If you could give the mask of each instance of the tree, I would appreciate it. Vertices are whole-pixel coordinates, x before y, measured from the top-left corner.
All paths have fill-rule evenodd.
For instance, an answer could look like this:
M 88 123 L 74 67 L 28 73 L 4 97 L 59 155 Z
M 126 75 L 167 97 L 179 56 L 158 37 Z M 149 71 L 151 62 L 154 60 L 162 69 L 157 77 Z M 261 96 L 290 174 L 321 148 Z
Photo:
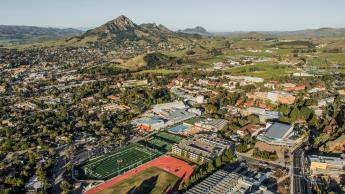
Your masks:
M 222 164 L 222 160 L 221 156 L 218 156 L 215 161 L 215 167 L 217 168 L 221 166 Z
M 222 161 L 226 163 L 232 163 L 236 161 L 236 156 L 231 149 L 227 149 L 222 156 Z
M 212 162 L 208 162 L 207 164 L 207 168 L 206 172 L 209 173 L 211 173 L 214 169 L 213 163 Z

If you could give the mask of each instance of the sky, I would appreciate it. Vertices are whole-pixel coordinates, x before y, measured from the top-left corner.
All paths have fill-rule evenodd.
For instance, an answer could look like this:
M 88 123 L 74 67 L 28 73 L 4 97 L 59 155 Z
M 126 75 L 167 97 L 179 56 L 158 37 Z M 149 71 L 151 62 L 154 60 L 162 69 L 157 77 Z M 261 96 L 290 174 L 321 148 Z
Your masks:
M 0 0 L 0 24 L 7 25 L 24 25 L 50 27 L 64 27 L 89 28 L 98 26 L 121 15 L 125 15 L 135 23 L 139 24 L 144 23 L 153 23 L 162 24 L 173 30 L 184 29 L 188 27 L 203 26 L 209 31 L 214 32 L 247 31 L 282 31 L 306 29 L 314 29 L 324 27 L 345 27 L 345 0 Z

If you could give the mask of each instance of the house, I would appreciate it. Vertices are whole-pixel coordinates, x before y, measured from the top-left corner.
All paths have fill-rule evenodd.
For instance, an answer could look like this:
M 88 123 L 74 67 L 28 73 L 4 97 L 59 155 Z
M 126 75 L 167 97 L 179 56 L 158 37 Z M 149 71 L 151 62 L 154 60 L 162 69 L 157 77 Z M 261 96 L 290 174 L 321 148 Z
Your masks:
M 317 106 L 320 107 L 326 106 L 330 104 L 333 104 L 335 97 L 330 97 L 328 98 L 327 98 L 319 100 Z
M 229 106 L 227 106 L 220 108 L 224 110 L 228 113 L 225 114 L 228 116 L 239 116 L 240 112 L 240 108 L 235 106 L 227 105 Z
M 290 83 L 284 83 L 280 85 L 282 86 L 282 87 L 286 89 L 287 88 L 291 88 L 296 87 L 296 84 Z
M 291 94 L 287 92 L 283 91 L 271 91 L 273 92 L 268 92 L 266 98 L 274 103 L 283 104 L 293 104 L 296 98 Z
M 308 93 L 316 93 L 325 91 L 327 89 L 324 87 L 316 87 L 314 88 L 309 90 Z
M 6 91 L 6 90 L 5 86 L 0 85 L 0 93 L 5 93 Z
M 304 90 L 305 89 L 305 85 L 300 85 L 298 86 L 285 88 L 287 89 L 284 90 L 289 91 L 297 91 Z
M 329 134 L 333 133 L 335 130 L 337 126 L 337 123 L 335 119 L 333 118 L 332 118 L 329 123 L 329 124 L 324 127 L 323 132 Z
M 121 111 L 130 110 L 130 107 L 129 107 L 125 105 L 112 103 L 109 103 L 102 106 L 102 108 L 103 111 L 116 111 L 120 110 Z
M 254 124 L 248 124 L 243 127 L 237 130 L 236 132 L 239 136 L 243 137 L 247 135 L 248 134 L 252 136 L 253 138 L 253 136 L 257 136 L 258 134 L 259 133 L 266 128 L 266 125 Z
M 29 109 L 34 110 L 38 107 L 36 105 L 30 102 L 26 101 L 25 102 L 21 102 L 14 104 L 15 107 L 23 109 Z
M 345 90 L 343 89 L 339 89 L 341 90 L 337 90 L 337 92 L 339 95 L 343 95 L 344 97 L 345 93 Z
M 257 115 L 260 119 L 260 121 L 265 122 L 267 120 L 278 120 L 280 117 L 281 116 L 279 112 L 267 110 L 263 108 L 255 107 L 249 107 L 245 109 L 242 109 L 241 111 L 241 115 L 245 116 L 252 115 Z
M 320 107 L 316 106 L 309 106 L 310 109 L 314 111 L 312 112 L 318 117 L 322 116 L 323 111 Z
M 122 87 L 126 88 L 127 87 L 133 87 L 144 86 L 148 85 L 148 80 L 127 80 L 122 82 Z
M 276 89 L 276 84 L 278 83 L 272 82 L 268 82 L 264 84 L 264 87 L 274 89 Z
M 29 192 L 35 192 L 43 187 L 43 183 L 40 181 L 38 179 L 35 174 L 34 176 L 30 177 L 29 181 L 25 184 L 25 189 Z
M 329 149 L 330 152 L 341 153 L 344 151 L 345 151 L 345 134 L 342 135 L 336 139 L 332 141 L 327 142 L 326 145 Z
M 108 97 L 107 95 L 107 99 L 114 101 L 121 99 L 117 96 L 113 95 L 109 95 Z

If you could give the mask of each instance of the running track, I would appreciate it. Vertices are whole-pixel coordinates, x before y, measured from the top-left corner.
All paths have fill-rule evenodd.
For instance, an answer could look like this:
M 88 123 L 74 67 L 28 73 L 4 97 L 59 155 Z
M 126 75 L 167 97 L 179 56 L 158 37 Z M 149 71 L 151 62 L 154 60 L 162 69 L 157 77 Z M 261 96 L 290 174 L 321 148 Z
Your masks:
M 164 155 L 162 156 L 157 158 L 138 167 L 126 172 L 125 173 L 98 185 L 85 192 L 85 194 L 96 194 L 96 193 L 124 180 L 150 167 L 154 166 L 171 173 L 179 177 L 183 177 L 184 175 L 184 181 L 186 181 L 191 175 L 193 171 L 193 167 L 191 166 L 187 163 L 183 161 L 170 156 L 166 156 Z

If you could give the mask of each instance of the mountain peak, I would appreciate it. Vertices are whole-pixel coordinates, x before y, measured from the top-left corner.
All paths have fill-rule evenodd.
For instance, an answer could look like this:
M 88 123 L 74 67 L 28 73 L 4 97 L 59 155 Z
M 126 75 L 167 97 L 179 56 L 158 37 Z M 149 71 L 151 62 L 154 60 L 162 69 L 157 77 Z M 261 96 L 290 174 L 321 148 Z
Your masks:
M 132 28 L 136 26 L 129 18 L 123 15 L 120 15 L 120 16 L 113 20 L 107 23 L 113 26 L 115 28 L 113 29 L 120 30 L 126 30 L 130 28 Z
M 130 19 L 123 15 L 120 15 L 120 16 L 113 20 L 109 21 L 106 23 L 96 28 L 90 30 L 85 33 L 84 36 L 92 35 L 109 34 L 114 34 L 121 31 L 127 31 L 127 30 L 135 28 L 137 25 L 130 20 Z

